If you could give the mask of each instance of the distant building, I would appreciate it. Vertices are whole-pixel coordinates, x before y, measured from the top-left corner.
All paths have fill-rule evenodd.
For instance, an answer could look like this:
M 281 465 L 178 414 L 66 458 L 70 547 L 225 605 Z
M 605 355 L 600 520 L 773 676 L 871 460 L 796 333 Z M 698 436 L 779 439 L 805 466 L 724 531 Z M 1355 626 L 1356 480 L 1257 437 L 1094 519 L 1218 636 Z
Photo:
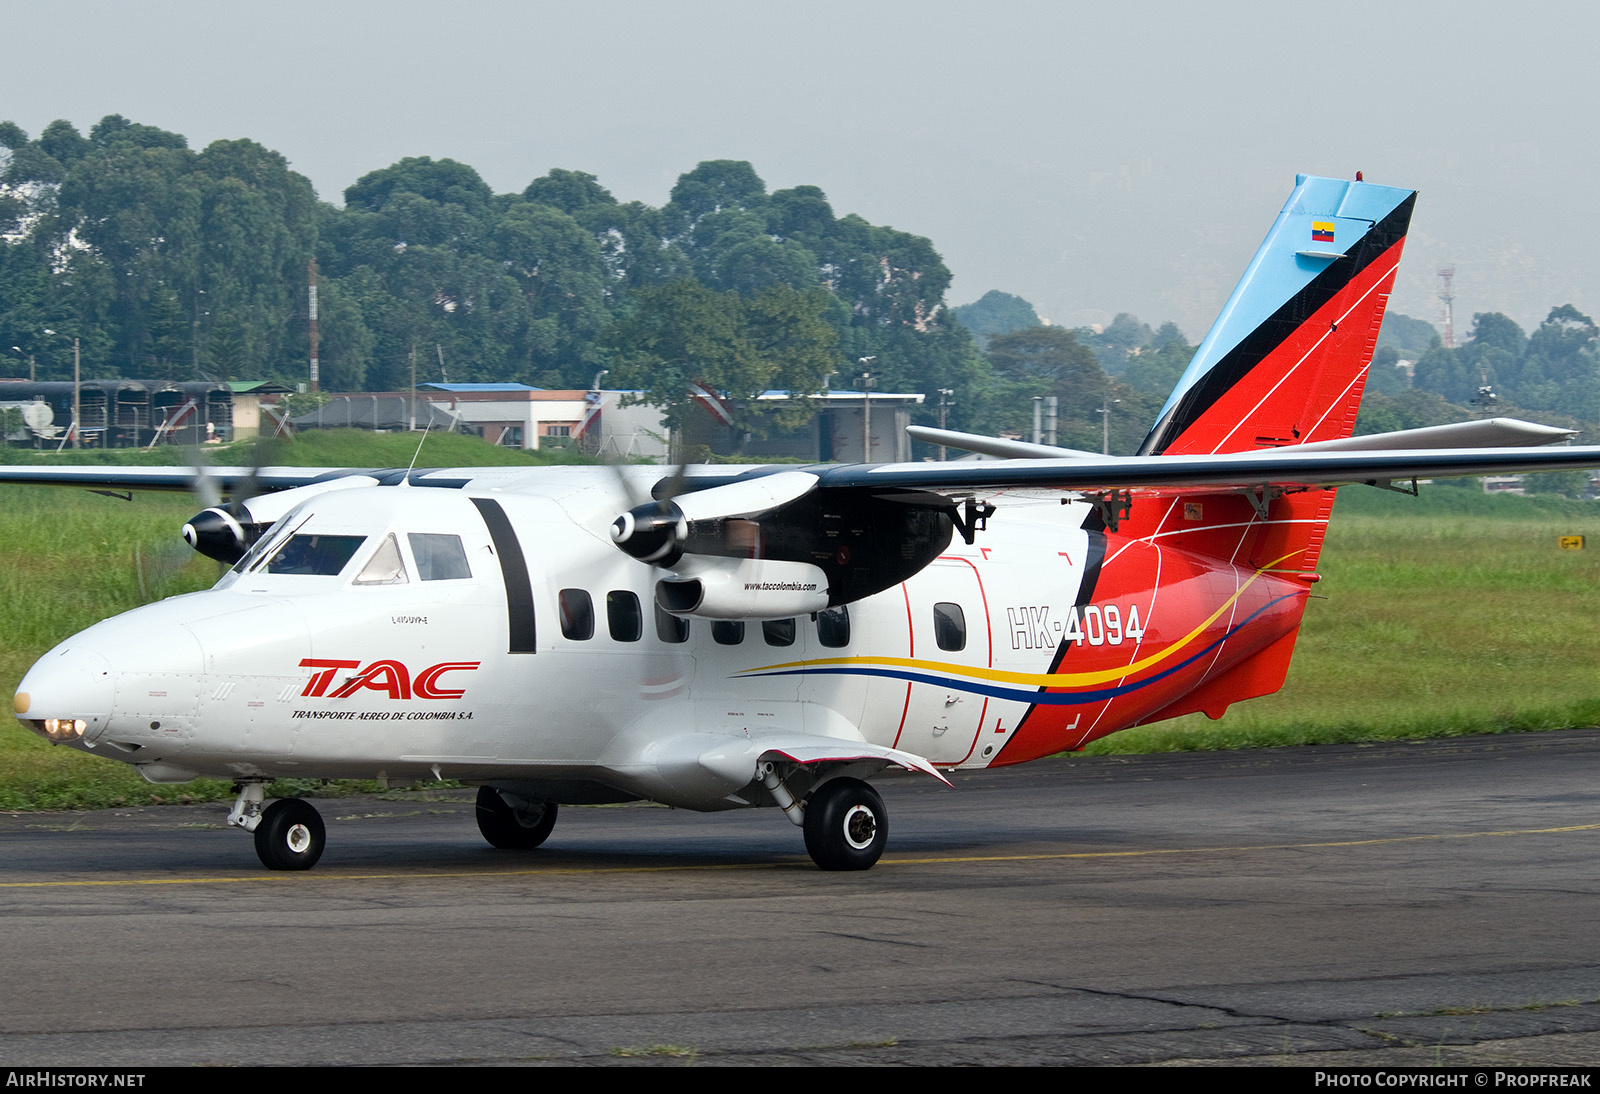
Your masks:
M 723 455 L 739 454 L 750 457 L 796 458 L 820 462 L 905 462 L 911 459 L 910 440 L 906 432 L 914 408 L 925 401 L 921 393 L 862 392 L 834 390 L 809 397 L 809 401 L 817 413 L 799 429 L 762 438 L 745 437 L 732 427 L 724 427 L 709 443 L 713 453 Z M 788 391 L 768 391 L 759 396 L 757 402 L 770 403 L 794 399 Z
M 492 444 L 530 451 L 580 446 L 586 451 L 619 458 L 672 459 L 671 440 L 660 408 L 642 404 L 624 405 L 633 393 L 615 390 L 547 390 L 516 383 L 421 383 L 414 396 L 409 392 L 339 394 L 316 410 L 292 419 L 295 428 L 407 429 L 415 424 L 476 433 Z M 920 393 L 829 391 L 807 400 L 816 413 L 798 428 L 757 438 L 739 429 L 729 403 L 691 417 L 684 442 L 711 455 L 804 460 L 810 462 L 862 462 L 864 451 L 871 462 L 904 462 L 912 458 L 907 430 L 914 408 L 925 400 Z M 794 399 L 788 391 L 767 391 L 756 397 L 759 403 L 770 404 Z
M 491 444 L 526 450 L 570 447 L 583 442 L 587 450 L 622 457 L 665 458 L 669 443 L 660 410 L 646 405 L 623 406 L 626 391 L 545 390 L 518 383 L 435 383 L 420 384 L 414 396 L 410 392 L 358 393 L 334 396 L 326 405 L 292 420 L 295 428 L 403 429 L 428 425 L 476 433 Z
M 234 439 L 234 392 L 224 383 L 121 379 L 41 382 L 0 378 L 0 406 L 24 408 L 29 404 L 43 404 L 50 411 L 26 410 L 23 425 L 6 436 L 11 443 L 47 445 L 63 443 L 73 424 L 74 393 L 79 404 L 78 441 L 79 447 L 108 448 L 144 447 L 156 442 L 191 444 Z
M 268 429 L 273 432 L 281 419 L 273 405 L 283 395 L 292 393 L 294 389 L 278 381 L 231 381 L 226 383 L 233 393 L 232 434 L 234 440 L 246 440 L 259 436 L 262 431 L 264 415 L 268 420 Z

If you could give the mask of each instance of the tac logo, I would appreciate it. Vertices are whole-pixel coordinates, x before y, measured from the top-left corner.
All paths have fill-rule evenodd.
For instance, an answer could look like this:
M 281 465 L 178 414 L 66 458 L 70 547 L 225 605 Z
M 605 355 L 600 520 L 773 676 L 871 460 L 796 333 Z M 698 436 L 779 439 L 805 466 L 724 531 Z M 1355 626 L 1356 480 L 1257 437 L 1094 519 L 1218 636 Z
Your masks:
M 395 660 L 376 660 L 362 668 L 362 661 L 307 658 L 300 661 L 300 667 L 316 669 L 301 694 L 305 697 L 347 698 L 364 689 L 382 692 L 394 700 L 425 699 L 456 699 L 464 695 L 464 689 L 448 689 L 439 687 L 439 677 L 448 672 L 476 670 L 481 662 L 448 662 L 432 665 L 413 675 L 403 663 Z M 346 670 L 361 670 L 347 678 L 332 692 L 327 691 L 337 675 Z

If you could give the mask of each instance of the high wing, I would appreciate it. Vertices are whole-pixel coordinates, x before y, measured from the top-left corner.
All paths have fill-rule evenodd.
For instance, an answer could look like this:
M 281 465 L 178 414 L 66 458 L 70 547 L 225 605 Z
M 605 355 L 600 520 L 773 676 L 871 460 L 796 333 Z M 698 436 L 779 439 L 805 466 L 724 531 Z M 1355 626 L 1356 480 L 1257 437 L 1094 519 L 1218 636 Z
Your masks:
M 916 427 L 911 432 L 918 438 L 1006 458 L 973 462 L 688 468 L 685 489 L 696 492 L 778 475 L 814 477 L 816 489 L 923 489 L 942 493 L 1020 487 L 1086 492 L 1133 488 L 1186 487 L 1332 486 L 1473 475 L 1512 474 L 1600 467 L 1600 446 L 1547 446 L 1571 436 L 1571 431 L 1505 418 L 1240 453 L 1115 457 L 1058 449 L 1051 459 L 1051 446 Z M 455 487 L 505 468 L 398 469 L 273 467 L 260 469 L 221 467 L 207 470 L 204 475 L 225 495 L 248 483 L 264 494 L 359 476 L 377 485 Z M 0 466 L 0 484 L 164 491 L 191 491 L 199 473 L 194 467 L 59 466 Z M 1440 447 L 1441 440 L 1489 439 L 1497 443 L 1468 447 Z M 723 517 L 763 511 L 742 498 Z
M 942 493 L 1018 487 L 1049 488 L 1086 493 L 1135 488 L 1175 488 L 1198 487 L 1248 489 L 1261 487 L 1336 486 L 1363 483 L 1376 485 L 1413 479 L 1538 472 L 1600 467 L 1600 446 L 1565 446 L 1546 448 L 1405 448 L 1347 451 L 1292 446 L 1262 451 L 1181 456 L 1085 457 L 1050 459 L 1010 459 L 967 463 L 856 465 L 806 469 L 817 475 L 819 488 L 920 489 Z M 769 472 L 762 469 L 733 475 L 706 470 L 689 476 L 690 485 L 699 488 L 719 486 Z

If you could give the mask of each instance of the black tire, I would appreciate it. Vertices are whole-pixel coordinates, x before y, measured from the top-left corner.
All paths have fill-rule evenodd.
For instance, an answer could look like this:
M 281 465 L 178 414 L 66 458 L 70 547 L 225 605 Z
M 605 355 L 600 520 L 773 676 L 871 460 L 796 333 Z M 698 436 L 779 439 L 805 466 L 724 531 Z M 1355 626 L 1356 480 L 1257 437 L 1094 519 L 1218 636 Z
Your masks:
M 526 809 L 518 810 L 509 805 L 499 792 L 490 786 L 481 786 L 477 794 L 476 807 L 477 824 L 483 837 L 495 848 L 511 850 L 538 848 L 548 838 L 557 820 L 558 808 L 557 803 L 533 800 L 528 802 Z
M 301 799 L 279 799 L 270 803 L 262 813 L 261 820 L 254 832 L 256 850 L 262 864 L 272 870 L 308 870 L 318 862 L 325 847 L 325 827 L 318 811 L 309 803 Z
M 807 851 L 820 869 L 834 871 L 856 871 L 869 869 L 877 862 L 886 847 L 888 831 L 887 813 L 881 797 L 870 785 L 858 779 L 843 777 L 828 781 L 811 793 L 807 800 L 803 829 Z

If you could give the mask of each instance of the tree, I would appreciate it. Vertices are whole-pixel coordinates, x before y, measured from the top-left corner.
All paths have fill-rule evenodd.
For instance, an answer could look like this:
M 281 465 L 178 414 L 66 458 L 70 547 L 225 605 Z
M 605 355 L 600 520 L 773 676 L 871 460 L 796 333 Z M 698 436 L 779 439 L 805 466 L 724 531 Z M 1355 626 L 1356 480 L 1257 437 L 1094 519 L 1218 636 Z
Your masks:
M 530 342 L 526 372 L 560 375 L 568 386 L 586 386 L 599 361 L 597 342 L 610 317 L 606 304 L 607 271 L 598 242 L 575 219 L 551 206 L 518 201 L 499 218 L 493 229 L 494 250 L 525 296 L 530 323 L 539 328 Z
M 1162 401 L 1175 389 L 1193 356 L 1196 348 L 1188 343 L 1176 324 L 1169 321 L 1163 324 L 1153 335 L 1149 346 L 1129 357 L 1118 379 L 1136 391 L 1160 397 Z
M 1525 406 L 1535 409 L 1555 410 L 1588 414 L 1600 403 L 1600 372 L 1597 368 L 1597 351 L 1600 333 L 1592 319 L 1568 304 L 1553 309 L 1537 330 L 1529 337 L 1521 371 L 1521 399 Z
M 639 391 L 639 401 L 664 408 L 667 426 L 677 430 L 687 425 L 692 406 L 690 384 L 701 382 L 714 390 L 728 392 L 752 370 L 754 352 L 745 335 L 738 294 L 717 292 L 686 278 L 633 293 L 631 312 L 608 333 L 607 341 L 613 350 L 611 382 Z
M 1058 399 L 1058 440 L 1080 447 L 1091 447 L 1099 449 L 1101 407 L 1114 396 L 1111 383 L 1092 352 L 1080 342 L 1075 332 L 1064 328 L 1043 326 L 1019 331 L 992 339 L 987 355 L 997 382 L 1001 404 L 995 419 L 1013 432 L 1026 432 L 1031 426 L 1032 398 L 1053 395 Z
M 702 217 L 727 209 L 745 210 L 760 207 L 766 203 L 765 184 L 747 161 L 716 160 L 702 162 L 692 170 L 680 176 L 671 193 L 671 202 L 686 214 L 692 224 Z
M 694 407 L 690 384 L 699 384 L 733 401 L 739 430 L 761 433 L 798 424 L 810 413 L 800 405 L 765 410 L 755 400 L 763 391 L 781 389 L 802 397 L 818 391 L 839 361 L 834 351 L 835 333 L 822 317 L 828 301 L 822 290 L 797 291 L 786 286 L 772 286 L 746 301 L 736 292 L 718 292 L 688 279 L 635 292 L 631 312 L 608 333 L 612 351 L 612 382 L 640 390 L 640 401 L 665 408 L 667 425 L 680 430 L 689 423 Z
M 1369 393 L 1380 393 L 1386 395 L 1395 395 L 1405 390 L 1409 386 L 1407 373 L 1399 366 L 1399 351 L 1394 346 L 1382 346 L 1376 350 L 1373 357 L 1365 390 Z
M 1514 358 L 1520 358 L 1526 349 L 1527 338 L 1521 327 L 1508 317 L 1500 313 L 1475 313 L 1473 328 L 1468 344 L 1475 347 L 1499 349 Z
M 1034 308 L 1023 298 L 995 290 L 991 290 L 972 303 L 955 307 L 952 311 L 958 321 L 974 334 L 980 347 L 985 347 L 990 338 L 1041 325 Z
M 1426 352 L 1414 365 L 1413 378 L 1415 388 L 1436 393 L 1452 403 L 1467 406 L 1476 395 L 1481 382 L 1494 383 L 1493 379 L 1483 376 L 1475 370 L 1470 369 L 1457 351 L 1438 345 Z
M 1120 373 L 1130 358 L 1151 344 L 1153 333 L 1148 326 L 1129 313 L 1118 313 L 1107 327 L 1099 333 L 1086 332 L 1085 344 L 1091 349 L 1108 375 L 1116 375 Z
M 794 398 L 763 414 L 761 404 L 751 404 L 749 418 L 764 416 L 767 422 L 756 425 L 759 430 L 768 425 L 780 429 L 793 429 L 809 419 L 812 409 L 799 398 L 822 390 L 829 377 L 842 362 L 837 353 L 837 334 L 824 317 L 828 302 L 827 293 L 819 288 L 797 290 L 787 285 L 778 284 L 767 287 L 744 304 L 744 323 L 760 372 L 750 377 L 750 397 L 767 389 L 787 390 Z
M 1382 323 L 1377 344 L 1381 346 L 1394 346 L 1403 359 L 1416 360 L 1441 342 L 1438 332 L 1432 325 L 1423 320 L 1416 319 L 1391 310 L 1387 312 Z
M 594 205 L 617 205 L 616 200 L 608 190 L 600 185 L 596 177 L 588 173 L 557 168 L 530 183 L 521 196 L 527 201 L 551 206 L 569 215 L 574 215 Z
M 429 157 L 408 157 L 389 167 L 367 174 L 345 191 L 345 205 L 372 211 L 382 210 L 398 193 L 409 193 L 433 202 L 458 206 L 474 214 L 485 212 L 493 196 L 492 191 L 473 168 L 450 159 L 433 160 Z
M 813 185 L 801 185 L 790 189 L 775 191 L 767 202 L 767 226 L 770 233 L 775 236 L 794 240 L 813 250 L 831 234 L 835 221 L 833 211 L 823 191 Z

